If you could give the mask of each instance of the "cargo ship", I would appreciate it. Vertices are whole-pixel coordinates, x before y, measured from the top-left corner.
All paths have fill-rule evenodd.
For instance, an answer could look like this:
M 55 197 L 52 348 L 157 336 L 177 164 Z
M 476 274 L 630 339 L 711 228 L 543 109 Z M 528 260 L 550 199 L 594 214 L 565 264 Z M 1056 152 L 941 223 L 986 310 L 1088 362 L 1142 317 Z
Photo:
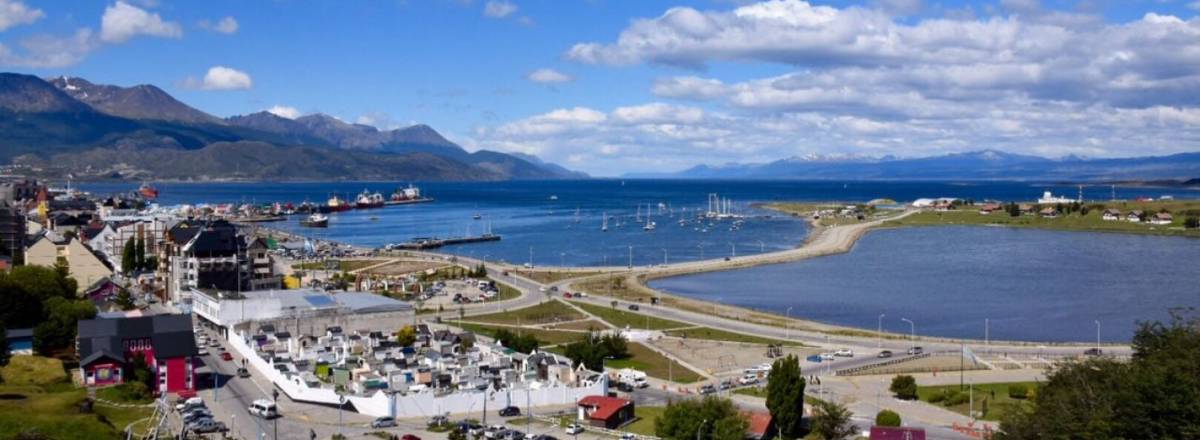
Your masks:
M 142 183 L 138 189 L 138 193 L 143 197 L 147 199 L 155 199 L 158 197 L 159 193 L 158 189 L 154 187 L 147 183 Z
M 384 207 L 385 202 L 383 195 L 377 192 L 372 194 L 368 190 L 364 189 L 364 191 L 357 196 L 355 203 L 355 208 L 360 209 Z
M 389 200 L 383 204 L 390 205 L 415 203 L 430 202 L 434 199 L 422 196 L 420 189 L 410 184 L 407 188 L 399 188 L 393 192 Z

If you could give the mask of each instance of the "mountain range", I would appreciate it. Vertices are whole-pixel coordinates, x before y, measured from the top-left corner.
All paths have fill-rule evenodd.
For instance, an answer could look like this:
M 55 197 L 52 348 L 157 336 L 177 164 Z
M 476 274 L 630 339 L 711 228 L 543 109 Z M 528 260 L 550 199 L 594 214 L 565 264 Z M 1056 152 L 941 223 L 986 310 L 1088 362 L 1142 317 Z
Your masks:
M 79 179 L 96 178 L 198 180 L 238 179 L 245 180 L 480 180 L 582 178 L 587 176 L 530 156 L 483 150 L 470 153 L 425 124 L 384 131 L 368 125 L 347 123 L 329 115 L 315 114 L 289 119 L 265 111 L 222 119 L 189 106 L 152 84 L 127 87 L 95 84 L 82 78 L 60 77 L 44 79 L 24 74 L 0 73 L 0 146 L 0 163 L 11 163 L 51 178 L 70 174 Z
M 918 158 L 844 156 L 836 157 L 816 156 L 796 157 L 765 163 L 747 164 L 733 163 L 716 166 L 700 165 L 676 173 L 644 174 L 629 177 L 748 179 L 878 180 L 1027 180 L 1100 181 L 1163 179 L 1189 179 L 1200 175 L 1200 153 L 1184 153 L 1166 156 L 1094 159 L 1072 156 L 1056 159 L 1008 153 L 992 150 L 979 151 Z

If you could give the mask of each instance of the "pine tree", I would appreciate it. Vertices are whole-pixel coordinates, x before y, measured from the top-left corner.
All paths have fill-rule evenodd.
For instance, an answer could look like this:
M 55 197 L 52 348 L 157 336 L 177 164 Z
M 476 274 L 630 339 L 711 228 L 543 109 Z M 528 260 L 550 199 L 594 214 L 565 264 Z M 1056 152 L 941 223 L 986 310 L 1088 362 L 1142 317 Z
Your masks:
M 121 266 L 122 272 L 129 273 L 136 269 L 137 260 L 136 262 L 135 240 L 131 237 L 126 242 L 122 254 Z
M 790 355 L 785 358 L 776 360 L 773 364 L 768 379 L 766 405 L 775 421 L 781 435 L 785 439 L 801 438 L 804 430 L 802 422 L 805 389 L 806 381 L 802 376 L 798 358 L 794 355 Z

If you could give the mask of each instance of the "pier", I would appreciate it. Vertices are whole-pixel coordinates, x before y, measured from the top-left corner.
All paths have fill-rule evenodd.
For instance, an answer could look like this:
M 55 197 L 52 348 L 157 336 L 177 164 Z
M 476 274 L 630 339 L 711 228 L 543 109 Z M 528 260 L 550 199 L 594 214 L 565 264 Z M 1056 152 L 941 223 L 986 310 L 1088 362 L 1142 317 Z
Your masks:
M 434 249 L 449 245 L 463 244 L 496 241 L 500 241 L 501 236 L 497 234 L 484 234 L 477 236 L 473 236 L 455 237 L 443 239 L 433 238 L 416 238 L 411 241 L 402 243 L 388 245 L 387 249 L 418 250 Z

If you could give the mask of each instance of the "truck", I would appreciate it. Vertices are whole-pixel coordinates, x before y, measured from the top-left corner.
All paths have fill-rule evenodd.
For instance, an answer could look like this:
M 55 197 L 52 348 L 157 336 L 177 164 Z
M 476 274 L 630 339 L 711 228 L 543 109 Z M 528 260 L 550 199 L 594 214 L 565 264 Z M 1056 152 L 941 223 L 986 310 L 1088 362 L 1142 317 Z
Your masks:
M 645 388 L 649 386 L 646 373 L 637 370 L 625 368 L 619 371 L 618 374 L 618 381 L 624 383 L 631 385 L 636 388 Z

